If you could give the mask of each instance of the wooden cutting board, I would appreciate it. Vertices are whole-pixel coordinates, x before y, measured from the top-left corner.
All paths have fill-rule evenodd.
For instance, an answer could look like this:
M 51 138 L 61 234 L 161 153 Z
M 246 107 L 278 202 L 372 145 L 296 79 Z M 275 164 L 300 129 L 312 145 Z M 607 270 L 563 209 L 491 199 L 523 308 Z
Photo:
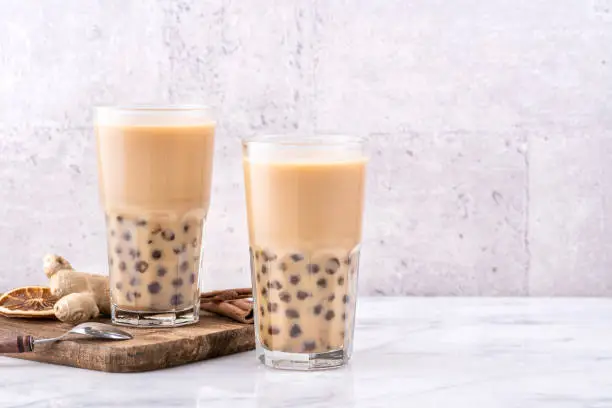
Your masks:
M 252 324 L 242 324 L 226 318 L 202 312 L 199 324 L 169 329 L 143 329 L 121 328 L 133 335 L 135 339 L 124 341 L 111 341 L 79 339 L 75 341 L 64 341 L 49 345 L 39 346 L 33 353 L 5 354 L 4 356 L 108 372 L 142 372 L 166 368 L 255 349 L 254 328 Z M 11 319 L 0 317 L 0 335 L 30 335 L 36 338 L 50 338 L 58 336 L 69 330 L 72 326 L 57 321 L 39 320 Z M 110 322 L 101 318 L 100 322 Z

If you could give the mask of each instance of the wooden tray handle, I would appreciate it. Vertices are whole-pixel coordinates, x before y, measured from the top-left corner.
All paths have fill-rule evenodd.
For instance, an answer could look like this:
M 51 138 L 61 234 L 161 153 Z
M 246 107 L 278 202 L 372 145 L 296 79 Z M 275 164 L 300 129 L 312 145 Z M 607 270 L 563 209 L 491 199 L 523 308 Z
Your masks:
M 33 340 L 32 336 L 2 336 L 0 339 L 0 354 L 7 353 L 20 353 L 29 352 L 33 351 Z

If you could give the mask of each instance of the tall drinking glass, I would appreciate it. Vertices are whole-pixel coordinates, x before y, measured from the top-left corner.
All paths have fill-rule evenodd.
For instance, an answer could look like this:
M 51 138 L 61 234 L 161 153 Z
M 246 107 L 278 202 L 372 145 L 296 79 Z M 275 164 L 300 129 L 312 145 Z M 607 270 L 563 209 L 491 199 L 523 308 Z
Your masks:
M 243 141 L 243 158 L 250 243 L 252 282 L 256 307 L 256 341 L 258 358 L 266 365 L 278 368 L 309 370 L 341 366 L 347 362 L 352 352 L 365 183 L 366 160 L 361 139 L 345 136 L 320 136 L 304 137 L 282 136 L 262 136 Z
M 138 326 L 176 326 L 198 322 L 199 316 L 199 280 L 202 234 L 209 206 L 215 125 L 210 109 L 200 106 L 171 106 L 167 107 L 101 107 L 96 109 L 96 130 L 100 194 L 102 205 L 106 213 L 108 252 L 111 292 L 112 320 L 115 324 Z

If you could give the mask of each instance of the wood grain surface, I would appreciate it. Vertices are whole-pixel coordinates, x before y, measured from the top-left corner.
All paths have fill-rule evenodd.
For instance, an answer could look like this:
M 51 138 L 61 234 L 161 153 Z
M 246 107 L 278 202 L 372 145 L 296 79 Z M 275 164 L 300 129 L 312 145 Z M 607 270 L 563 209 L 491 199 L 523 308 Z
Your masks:
M 255 349 L 254 325 L 238 323 L 226 318 L 202 312 L 200 322 L 195 325 L 169 329 L 136 329 L 121 327 L 134 336 L 134 340 L 120 341 L 108 341 L 89 339 L 77 336 L 71 337 L 76 340 L 58 342 L 54 344 L 37 346 L 34 352 L 17 354 L 4 354 L 4 356 L 108 372 L 142 372 L 166 368 Z M 21 335 L 30 335 L 35 338 L 49 338 L 58 336 L 69 330 L 72 326 L 57 321 L 14 319 L 0 317 L 0 337 L 5 338 Z M 100 322 L 110 323 L 101 318 Z

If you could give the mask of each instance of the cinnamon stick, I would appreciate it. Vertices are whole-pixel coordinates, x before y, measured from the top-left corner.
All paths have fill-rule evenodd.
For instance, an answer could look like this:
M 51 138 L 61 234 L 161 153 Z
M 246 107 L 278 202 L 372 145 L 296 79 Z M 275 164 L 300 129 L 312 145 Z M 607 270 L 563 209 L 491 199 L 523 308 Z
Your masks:
M 250 300 L 240 299 L 231 301 L 201 303 L 201 309 L 206 311 L 225 316 L 241 323 L 249 324 L 253 324 L 254 318 L 252 303 Z
M 252 297 L 252 288 L 240 288 L 238 289 L 231 289 L 219 290 L 203 293 L 200 295 L 201 301 L 219 301 L 234 300 L 248 298 Z
M 201 294 L 201 309 L 206 311 L 225 316 L 242 323 L 250 324 L 254 323 L 253 302 L 247 299 L 252 297 L 252 292 L 251 288 L 240 288 L 238 289 L 232 289 L 212 291 Z

